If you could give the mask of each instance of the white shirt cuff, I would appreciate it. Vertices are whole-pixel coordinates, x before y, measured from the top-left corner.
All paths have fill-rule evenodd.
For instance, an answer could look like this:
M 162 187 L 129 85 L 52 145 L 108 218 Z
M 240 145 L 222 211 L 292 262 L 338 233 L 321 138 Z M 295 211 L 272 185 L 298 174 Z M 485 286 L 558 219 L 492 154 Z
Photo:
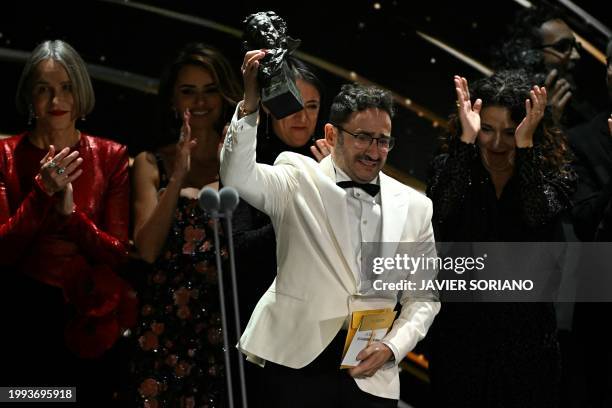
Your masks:
M 389 362 L 385 363 L 382 368 L 387 368 L 394 365 L 399 364 L 403 357 L 399 356 L 399 352 L 395 346 L 391 343 L 389 341 L 383 340 L 381 342 L 390 348 L 394 356 L 394 360 Z

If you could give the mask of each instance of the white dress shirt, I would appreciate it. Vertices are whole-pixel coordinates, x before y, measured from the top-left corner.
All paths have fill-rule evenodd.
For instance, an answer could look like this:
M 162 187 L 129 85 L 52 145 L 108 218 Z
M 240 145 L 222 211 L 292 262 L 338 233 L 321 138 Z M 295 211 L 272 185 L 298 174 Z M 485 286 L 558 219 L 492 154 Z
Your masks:
M 359 294 L 371 293 L 373 283 L 372 276 L 362 269 L 361 261 L 362 243 L 369 242 L 369 243 L 380 242 L 382 235 L 382 217 L 380 191 L 373 197 L 358 187 L 345 188 L 347 193 L 346 197 L 347 201 L 349 226 L 350 230 L 352 246 L 360 272 Z M 350 177 L 342 170 L 332 161 L 336 176 L 336 183 L 343 181 L 351 181 Z M 398 350 L 389 342 L 383 341 L 383 343 L 389 347 L 393 354 L 396 361 L 400 361 L 404 357 L 399 356 Z M 369 184 L 374 184 L 379 185 L 379 175 Z M 344 328 L 347 329 L 350 321 L 350 315 L 345 323 Z
M 380 192 L 373 197 L 360 188 L 354 187 L 346 188 L 345 187 L 348 211 L 348 217 L 352 247 L 354 251 L 357 264 L 361 270 L 361 257 L 362 243 L 367 242 L 378 242 L 381 240 L 382 224 L 382 214 L 380 202 Z M 336 183 L 343 181 L 351 181 L 350 177 L 341 169 L 332 160 L 336 174 Z M 369 288 L 369 279 L 362 271 L 360 275 L 361 280 L 359 288 L 360 293 Z M 379 185 L 379 177 L 377 176 L 375 180 L 369 183 Z

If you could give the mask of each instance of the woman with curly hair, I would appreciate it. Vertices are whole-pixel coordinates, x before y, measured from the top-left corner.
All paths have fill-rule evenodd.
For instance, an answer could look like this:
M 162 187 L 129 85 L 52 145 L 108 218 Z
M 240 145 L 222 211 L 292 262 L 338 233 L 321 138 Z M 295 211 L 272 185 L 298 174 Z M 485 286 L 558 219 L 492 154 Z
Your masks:
M 550 108 L 546 109 L 547 89 L 529 85 L 529 77 L 522 71 L 506 71 L 478 81 L 469 91 L 466 78 L 455 76 L 458 114 L 452 121 L 451 132 L 443 147 L 443 153 L 434 158 L 432 179 L 427 192 L 434 205 L 433 219 L 437 242 L 526 242 L 554 240 L 559 217 L 568 208 L 577 177 L 569 165 L 569 155 L 565 140 L 559 130 L 551 126 Z M 445 407 L 516 407 L 523 406 L 556 407 L 560 365 L 554 309 L 551 303 L 447 303 L 432 327 L 431 378 L 438 404 Z

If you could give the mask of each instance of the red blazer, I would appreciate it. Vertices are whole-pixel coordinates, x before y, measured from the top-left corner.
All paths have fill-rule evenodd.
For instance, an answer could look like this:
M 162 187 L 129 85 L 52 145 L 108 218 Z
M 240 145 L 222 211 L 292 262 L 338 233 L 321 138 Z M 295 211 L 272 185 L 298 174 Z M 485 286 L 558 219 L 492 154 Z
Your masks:
M 71 150 L 78 150 L 83 162 L 80 167 L 84 172 L 73 183 L 75 210 L 70 216 L 61 216 L 54 207 L 59 195 L 50 196 L 45 193 L 37 176 L 41 160 L 47 152 L 31 144 L 25 133 L 0 140 L 0 263 L 49 285 L 61 288 L 67 301 L 77 307 L 76 317 L 67 326 L 67 343 L 74 351 L 83 356 L 98 355 L 111 346 L 121 331 L 132 323 L 132 311 L 135 307 L 135 296 L 127 284 L 112 271 L 127 258 L 129 214 L 128 150 L 118 143 L 82 133 L 79 141 Z M 93 323 L 96 330 L 80 333 L 85 326 Z

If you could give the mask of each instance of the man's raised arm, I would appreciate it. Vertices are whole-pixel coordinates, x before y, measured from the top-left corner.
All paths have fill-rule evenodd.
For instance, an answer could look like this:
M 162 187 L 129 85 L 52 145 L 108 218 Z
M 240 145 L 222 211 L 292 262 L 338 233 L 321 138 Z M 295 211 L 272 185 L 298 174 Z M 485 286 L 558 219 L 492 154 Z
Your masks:
M 293 189 L 297 185 L 296 174 L 296 168 L 288 164 L 273 166 L 256 163 L 256 150 L 257 124 L 259 101 L 259 87 L 257 83 L 257 72 L 259 65 L 259 60 L 265 56 L 265 52 L 258 50 L 247 52 L 241 69 L 243 76 L 245 92 L 243 101 L 238 104 L 225 138 L 221 152 L 220 177 L 223 185 L 236 188 L 241 197 L 256 208 L 272 216 L 280 214 Z

